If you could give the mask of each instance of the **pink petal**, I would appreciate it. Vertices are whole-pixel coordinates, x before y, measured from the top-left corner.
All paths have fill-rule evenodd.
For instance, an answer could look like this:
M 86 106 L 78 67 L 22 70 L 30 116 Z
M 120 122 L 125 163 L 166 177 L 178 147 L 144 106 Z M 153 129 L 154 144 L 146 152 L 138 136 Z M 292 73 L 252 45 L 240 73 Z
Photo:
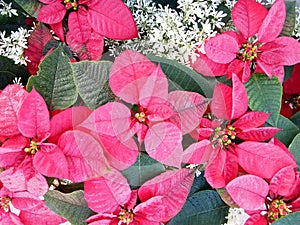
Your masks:
M 84 184 L 84 196 L 87 202 L 89 207 L 94 211 L 100 213 L 113 213 L 123 205 L 125 205 L 129 200 L 131 196 L 131 190 L 129 185 L 127 181 L 120 172 L 116 170 L 112 170 L 112 171 L 100 177 L 90 180 L 86 181 Z
M 7 137 L 11 137 L 15 135 L 20 134 L 20 132 L 18 128 L 18 122 L 17 115 L 25 98 L 26 98 L 28 94 L 20 85 L 15 84 L 13 85 L 8 85 L 0 94 L 0 130 L 1 136 Z
M 54 24 L 59 22 L 62 21 L 67 11 L 63 4 L 60 4 L 62 3 L 58 1 L 56 2 L 55 2 L 50 5 L 46 5 L 41 8 L 39 13 L 38 16 L 37 20 L 44 23 L 50 24 Z
M 166 120 L 170 118 L 174 113 L 171 106 L 168 102 L 163 103 L 159 103 L 151 102 L 151 105 L 148 105 L 147 110 L 147 119 L 152 122 Z
M 232 120 L 237 118 L 241 116 L 247 111 L 248 107 L 248 97 L 246 89 L 242 82 L 239 79 L 235 74 L 233 74 L 232 79 L 232 103 L 232 110 L 230 118 Z
M 233 180 L 227 184 L 226 189 L 229 194 L 236 204 L 237 204 L 242 208 L 246 210 L 262 210 L 266 209 L 265 202 L 267 196 L 269 191 L 269 188 L 268 183 L 261 178 L 253 175 L 243 175 L 245 176 L 238 177 Z
M 28 210 L 28 211 L 37 206 L 41 204 L 42 202 L 42 200 L 38 197 L 33 195 L 28 192 L 17 192 L 13 194 L 12 203 L 14 207 L 20 210 Z
M 1 222 L 5 225 L 24 225 L 24 224 L 19 217 L 15 214 L 11 212 L 9 212 L 2 215 L 4 216 L 1 216 Z
M 131 50 L 126 50 L 119 55 L 115 60 L 113 65 L 111 69 L 109 83 L 111 88 L 115 95 L 130 103 L 137 104 L 139 101 L 139 92 L 141 88 L 145 81 L 145 78 L 150 76 L 156 69 L 156 65 L 146 58 L 146 57 L 139 53 Z
M 209 156 L 213 150 L 211 144 L 209 140 L 202 140 L 202 141 L 191 144 L 188 148 L 184 150 L 182 162 L 184 163 L 193 164 L 203 164 L 203 163 L 208 161 L 209 157 Z
M 170 102 L 173 106 L 173 110 L 177 113 L 178 117 L 174 117 L 176 124 L 180 124 L 181 130 L 183 134 L 186 134 L 190 132 L 195 129 L 200 122 L 201 119 L 203 115 L 207 108 L 209 102 L 206 98 L 199 94 L 194 92 L 180 91 L 174 91 L 169 94 L 169 100 Z
M 79 126 L 86 128 L 99 134 L 100 135 L 105 135 L 116 136 L 124 140 L 128 139 L 128 137 L 131 137 L 129 130 L 132 122 L 131 117 L 131 112 L 128 107 L 121 103 L 117 102 L 110 102 L 94 110 L 86 120 L 82 122 Z M 121 138 L 124 133 L 128 136 L 124 139 Z
M 257 59 L 257 66 L 263 70 L 268 76 L 271 80 L 272 76 L 277 76 L 280 82 L 282 83 L 284 79 L 284 66 L 282 65 L 271 64 L 267 64 L 261 60 L 259 59 Z
M 132 15 L 130 11 L 127 7 L 122 1 L 116 0 L 112 0 L 108 1 L 104 0 L 93 1 L 88 3 L 88 14 L 89 12 L 88 18 L 90 23 L 96 31 L 102 35 L 112 39 L 123 40 L 131 39 L 138 37 L 138 33 L 136 25 Z
M 96 61 L 100 59 L 102 56 L 103 51 L 104 47 L 104 37 L 96 32 L 92 32 L 90 35 L 89 39 L 84 42 L 83 43 L 81 39 L 79 42 L 76 38 L 77 33 L 76 35 L 72 32 L 68 32 L 66 38 L 68 44 L 71 50 L 74 52 L 79 56 L 80 60 L 92 60 Z
M 169 219 L 177 214 L 180 210 L 185 202 L 193 182 L 194 174 L 189 171 L 191 170 L 185 169 L 180 169 L 173 171 L 168 171 L 148 181 L 141 186 L 138 192 L 139 197 L 142 203 L 150 200 L 156 197 L 156 196 L 160 196 L 164 197 L 163 201 L 166 207 L 167 207 L 163 213 L 165 217 L 169 217 Z
M 26 179 L 22 170 L 21 169 L 9 168 L 0 173 L 0 179 L 3 185 L 11 192 L 25 191 L 26 189 Z
M 251 216 L 245 223 L 245 225 L 267 225 L 268 223 L 267 219 L 265 218 L 266 217 L 260 214 L 255 214 Z
M 235 59 L 229 64 L 228 68 L 227 79 L 231 78 L 234 75 L 232 74 L 236 74 L 242 82 L 242 83 L 246 83 L 250 78 L 251 74 L 250 66 L 251 62 L 246 60 L 247 61 L 238 60 L 240 59 Z
M 90 135 L 84 132 L 77 130 L 65 132 L 59 139 L 58 146 L 62 151 L 66 158 L 68 165 L 68 171 L 69 173 L 67 178 L 75 182 L 81 182 L 85 180 L 93 177 L 102 175 L 106 172 L 108 168 L 106 160 L 103 153 L 103 149 L 99 142 Z
M 217 63 L 208 58 L 206 54 L 201 54 L 194 63 L 191 64 L 191 67 L 196 71 L 201 74 L 205 76 L 221 76 L 226 74 L 227 70 L 228 64 L 225 64 Z
M 0 148 L 0 167 L 7 168 L 13 166 L 20 160 L 24 159 L 26 154 L 25 151 L 23 151 L 25 147 L 29 144 L 27 138 L 24 137 L 20 135 L 18 135 L 11 138 L 4 142 Z
M 138 152 L 138 147 L 134 140 L 135 139 L 129 139 L 125 141 L 122 141 L 117 137 L 106 135 L 100 135 L 101 143 L 102 144 L 104 148 L 103 147 L 104 154 L 109 164 L 110 165 L 115 168 L 119 170 L 123 170 L 134 164 L 137 158 L 139 151 Z
M 270 192 L 272 196 L 271 197 L 283 196 L 287 196 L 292 193 L 294 186 L 295 183 L 296 185 L 297 179 L 294 166 L 287 166 L 278 171 L 274 176 L 270 182 Z
M 68 130 L 72 130 L 78 125 L 84 121 L 91 113 L 92 112 L 89 108 L 82 106 L 76 106 L 67 109 L 53 116 L 50 121 L 50 130 L 51 136 L 48 138 L 48 142 L 56 144 L 59 138 L 62 134 L 64 132 Z
M 251 174 L 259 176 L 263 178 L 269 179 L 273 177 L 281 168 L 292 165 L 296 167 L 295 160 L 288 155 L 283 149 L 275 145 L 267 143 L 263 143 L 250 141 L 246 141 L 236 146 L 236 151 L 238 155 L 239 164 L 245 171 Z
M 38 171 L 42 174 L 49 177 L 64 178 L 68 178 L 68 164 L 65 156 L 61 149 L 57 146 L 53 144 L 45 144 L 40 147 L 33 160 L 33 164 L 37 171 Z
M 267 15 L 264 19 L 262 24 L 259 29 L 258 34 L 258 38 L 259 42 L 269 42 L 274 40 L 280 33 L 282 29 L 285 22 L 286 14 L 285 5 L 284 0 L 277 0 L 272 6 L 269 11 Z
M 102 214 L 97 214 L 90 217 L 86 220 L 84 221 L 89 223 L 89 225 L 116 225 L 118 224 L 118 220 L 117 215 L 105 213 L 100 213 Z
M 70 13 L 68 19 L 68 24 L 69 32 L 68 30 L 69 35 L 71 33 L 78 43 L 86 43 L 90 38 L 92 30 L 92 28 L 90 24 L 89 25 L 87 17 L 88 15 L 87 10 L 83 7 L 85 6 L 79 6 L 79 10 Z
M 269 114 L 268 113 L 260 112 L 252 112 L 252 111 L 246 113 L 236 120 L 232 125 L 233 126 L 242 130 L 247 129 L 253 128 L 260 127 L 264 125 L 269 116 Z
M 205 44 L 205 50 L 207 57 L 217 63 L 225 64 L 229 63 L 235 59 L 239 49 L 239 45 L 237 40 L 233 37 L 230 35 L 224 34 L 220 34 L 208 40 Z
M 42 96 L 33 88 L 32 90 L 24 101 L 19 111 L 18 116 L 19 121 L 18 126 L 23 136 L 42 139 L 46 136 L 50 129 L 50 122 L 48 109 L 46 104 Z
M 63 26 L 62 21 L 57 23 L 51 24 L 50 23 L 51 30 L 55 31 L 54 32 L 57 36 L 62 42 L 65 42 L 65 40 Z
M 269 139 L 275 136 L 275 134 L 281 129 L 274 127 L 263 127 L 259 128 L 252 128 L 246 129 L 241 132 L 237 134 L 237 137 L 243 140 L 248 141 L 264 141 Z
M 161 69 L 159 64 L 157 67 L 150 76 L 145 78 L 146 79 L 141 79 L 142 85 L 140 89 L 138 90 L 139 92 L 139 104 L 144 107 L 146 108 L 150 105 L 152 104 L 153 98 L 156 103 L 160 102 L 163 103 L 167 101 L 168 95 L 168 81 L 165 75 Z
M 37 74 L 37 73 L 39 69 L 38 67 L 40 63 L 43 53 L 44 48 L 49 41 L 54 39 L 48 28 L 42 23 L 38 23 L 28 39 L 28 47 L 24 49 L 24 56 L 31 60 L 27 62 L 27 68 L 32 75 Z
M 277 38 L 271 42 L 265 44 L 259 49 L 263 52 L 259 55 L 259 59 L 266 63 L 266 64 L 285 65 L 292 65 L 297 64 L 300 60 L 300 44 L 298 41 L 291 37 L 279 37 Z
M 235 5 L 232 10 L 232 19 L 234 23 L 234 24 L 242 35 L 247 39 L 257 33 L 264 19 L 267 15 L 268 14 L 268 10 L 264 8 L 261 4 L 256 2 L 253 0 L 239 0 Z
M 146 135 L 144 143 L 145 143 L 145 148 L 148 154 L 153 158 L 162 163 L 170 166 L 174 166 L 178 168 L 181 166 L 182 154 L 183 153 L 181 141 L 182 141 L 182 136 L 181 132 L 179 128 L 173 124 L 169 122 L 160 122 L 150 127 Z
M 218 83 L 215 87 L 211 104 L 211 110 L 212 114 L 216 116 L 219 120 L 220 119 L 230 120 L 230 118 L 232 114 L 232 101 L 233 97 L 232 92 L 232 88 L 222 83 Z

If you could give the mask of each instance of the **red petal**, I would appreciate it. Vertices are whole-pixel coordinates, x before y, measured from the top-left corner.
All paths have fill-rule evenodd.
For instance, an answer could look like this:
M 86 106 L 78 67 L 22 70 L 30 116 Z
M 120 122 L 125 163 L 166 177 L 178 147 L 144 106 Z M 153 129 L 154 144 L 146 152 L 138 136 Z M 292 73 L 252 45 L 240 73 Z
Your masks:
M 51 130 L 50 131 L 51 135 L 48 139 L 48 142 L 56 144 L 59 138 L 62 133 L 68 130 L 72 130 L 78 125 L 84 121 L 91 113 L 92 111 L 88 108 L 83 106 L 80 106 L 76 107 L 72 107 L 65 110 L 55 115 L 51 118 L 50 125 Z
M 264 19 L 268 13 L 268 10 L 264 8 L 261 4 L 256 2 L 253 0 L 239 0 L 235 5 L 232 10 L 232 19 L 234 23 L 234 24 L 242 35 L 247 39 L 257 33 Z
M 2 217 L 1 218 L 1 222 L 5 225 L 24 225 L 24 224 L 19 217 L 15 214 L 11 212 L 7 212 L 9 213 L 4 213 Z
M 199 73 L 205 76 L 221 76 L 226 74 L 227 70 L 228 64 L 223 64 L 217 63 L 208 58 L 207 55 L 203 54 L 201 54 L 194 63 L 192 63 L 191 67 Z
M 151 76 L 152 73 L 157 69 L 156 65 L 149 60 L 141 54 L 137 52 L 129 50 L 126 50 L 119 55 L 115 60 L 113 65 L 111 69 L 109 83 L 111 88 L 115 95 L 130 103 L 138 104 L 139 100 L 140 91 L 146 80 L 145 78 Z
M 194 92 L 180 91 L 174 91 L 169 94 L 169 100 L 170 102 L 173 106 L 173 110 L 177 113 L 178 117 L 174 117 L 173 120 L 176 120 L 175 124 L 180 124 L 181 130 L 183 134 L 186 134 L 190 132 L 196 128 L 200 122 L 201 119 L 203 115 L 207 108 L 209 102 L 206 98 L 199 94 Z
M 170 219 L 177 214 L 182 207 L 185 202 L 189 192 L 194 179 L 194 174 L 189 171 L 191 170 L 185 169 L 179 169 L 181 170 L 168 171 L 148 181 L 141 186 L 138 192 L 139 197 L 142 203 L 152 199 L 152 198 L 156 196 L 160 196 L 164 197 L 164 203 L 167 208 L 164 214 L 166 220 Z
M 131 194 L 131 190 L 129 185 L 126 179 L 120 172 L 116 170 L 112 170 L 112 171 L 100 177 L 90 180 L 86 181 L 84 184 L 84 195 L 89 207 L 96 212 L 101 213 L 113 213 L 120 208 L 120 206 L 124 205 L 130 200 Z
M 46 136 L 50 129 L 50 122 L 48 109 L 46 104 L 42 96 L 33 88 L 32 90 L 24 101 L 19 111 L 18 116 L 19 121 L 18 125 L 19 129 L 24 136 L 32 138 L 39 138 L 39 140 Z
M 208 40 L 205 44 L 205 50 L 207 57 L 217 63 L 225 64 L 229 63 L 235 59 L 238 52 L 239 46 L 238 42 L 235 38 L 230 35 L 225 34 L 221 34 L 214 37 Z
M 238 128 L 242 130 L 247 129 L 253 128 L 260 127 L 264 125 L 269 116 L 269 114 L 268 113 L 260 112 L 247 112 L 232 124 L 235 128 Z
M 262 215 L 260 214 L 255 214 L 251 216 L 245 223 L 245 225 L 267 225 L 268 223 L 267 219 Z
M 54 24 L 50 24 L 50 26 L 51 28 L 58 37 L 62 42 L 65 42 L 64 33 L 62 21 Z
M 83 6 L 79 6 L 79 10 L 70 13 L 68 19 L 68 26 L 69 30 L 68 33 L 73 35 L 71 36 L 74 37 L 78 43 L 85 43 L 89 40 L 91 35 L 92 29 L 91 25 L 88 22 L 87 15 L 88 15 L 87 11 Z
M 298 41 L 291 37 L 279 37 L 277 38 L 271 42 L 265 44 L 259 49 L 263 52 L 259 55 L 259 59 L 266 63 L 266 64 L 285 65 L 292 65 L 297 64 L 300 60 L 300 44 Z
M 243 140 L 248 141 L 264 141 L 269 139 L 273 137 L 280 129 L 275 127 L 262 127 L 260 128 L 252 128 L 246 129 L 241 132 L 237 134 L 237 137 Z
M 103 154 L 103 150 L 101 145 L 90 135 L 81 131 L 75 130 L 65 132 L 60 138 L 58 144 L 65 156 L 67 160 L 68 164 L 68 169 L 69 173 L 67 178 L 75 182 L 81 182 L 92 177 L 103 175 L 103 173 L 107 172 L 108 167 L 107 166 L 106 160 Z
M 271 80 L 272 76 L 277 76 L 280 82 L 282 83 L 284 79 L 284 66 L 282 65 L 271 64 L 267 64 L 261 60 L 259 59 L 257 59 L 257 66 L 261 68 L 268 76 Z
M 20 134 L 20 132 L 18 128 L 18 124 L 17 115 L 25 98 L 26 98 L 28 94 L 20 85 L 14 84 L 16 85 L 8 85 L 0 94 L 0 130 L 1 136 L 7 137 L 11 137 L 15 135 Z
M 236 204 L 237 204 L 242 208 L 246 210 L 263 210 L 266 208 L 265 205 L 265 201 L 269 191 L 269 188 L 268 183 L 261 178 L 253 175 L 246 175 L 236 178 L 227 184 L 226 188 L 227 192 L 228 192 Z
M 41 59 L 43 55 L 44 48 L 49 41 L 54 39 L 52 35 L 47 27 L 41 23 L 38 23 L 34 30 L 31 34 L 28 40 L 28 48 L 24 48 L 24 56 L 28 58 L 29 60 L 27 63 L 27 68 L 32 75 L 35 75 L 39 69 L 38 67 L 40 63 Z
M 296 175 L 297 176 L 295 172 L 295 168 L 292 166 L 287 166 L 278 171 L 274 176 L 270 182 L 270 192 L 272 196 L 271 197 L 283 196 L 287 196 L 292 193 L 294 186 L 295 183 L 296 185 L 297 179 Z
M 168 122 L 160 122 L 150 127 L 147 133 L 144 141 L 146 150 L 149 155 L 153 158 L 162 163 L 179 168 L 181 167 L 182 153 L 183 153 L 181 141 L 182 141 L 182 135 L 180 129 L 172 123 Z
M 264 19 L 262 24 L 259 29 L 258 34 L 258 38 L 259 42 L 269 42 L 275 39 L 280 33 L 282 29 L 285 22 L 286 14 L 286 12 L 284 0 L 277 0 L 272 6 L 269 11 L 267 15 Z
M 203 164 L 203 163 L 208 161 L 209 160 L 209 156 L 213 150 L 211 146 L 211 144 L 209 140 L 202 140 L 202 141 L 195 143 L 191 144 L 188 148 L 184 150 L 182 163 L 197 164 Z
M 28 192 L 16 192 L 18 193 L 14 193 L 12 201 L 13 206 L 20 210 L 28 210 L 28 211 L 35 207 L 40 205 L 43 202 L 38 197 L 33 195 Z
M 151 105 L 148 105 L 147 110 L 147 119 L 152 122 L 166 120 L 170 118 L 174 113 L 169 103 L 167 102 L 163 103 L 159 103 L 151 102 Z
M 108 1 L 104 0 L 97 0 L 88 3 L 88 14 L 89 12 L 88 18 L 90 23 L 95 31 L 96 31 L 102 35 L 112 39 L 123 40 L 131 39 L 138 37 L 138 33 L 136 25 L 132 15 L 130 11 L 127 7 L 122 1 L 118 0 L 112 0 Z
M 230 63 L 228 67 L 228 70 L 227 79 L 231 78 L 233 74 L 236 74 L 242 82 L 242 83 L 246 83 L 250 78 L 251 75 L 250 64 L 252 62 L 248 61 L 244 61 L 237 59 L 236 59 Z
M 41 148 L 36 154 L 33 160 L 33 164 L 37 171 L 38 171 L 42 174 L 49 177 L 64 178 L 68 178 L 68 164 L 66 158 L 63 153 L 61 149 L 56 146 L 52 144 L 44 144 L 44 145 L 39 148 Z
M 215 87 L 211 104 L 211 110 L 212 114 L 216 116 L 219 120 L 220 119 L 230 120 L 230 118 L 232 114 L 232 101 L 233 97 L 232 92 L 232 88 L 222 83 L 218 83 Z
M 101 143 L 104 147 L 103 151 L 106 158 L 110 165 L 115 168 L 119 170 L 123 170 L 134 164 L 137 158 L 139 152 L 138 149 L 137 145 L 134 140 L 135 139 L 129 139 L 125 141 L 118 139 L 118 137 L 111 136 L 107 135 L 100 135 Z
M 248 97 L 246 89 L 242 82 L 239 79 L 235 74 L 233 74 L 232 79 L 232 103 L 232 110 L 230 118 L 232 120 L 237 118 L 241 116 L 247 111 L 248 107 Z
M 67 11 L 63 4 L 62 5 L 60 1 L 57 1 L 50 5 L 46 5 L 41 8 L 37 18 L 38 21 L 49 24 L 55 24 L 62 21 Z
M 264 178 L 268 179 L 272 178 L 275 174 L 277 172 L 282 168 L 291 165 L 296 167 L 295 160 L 288 155 L 283 149 L 275 145 L 268 143 L 264 143 L 249 141 L 237 145 L 236 150 L 238 157 L 240 166 L 247 172 Z

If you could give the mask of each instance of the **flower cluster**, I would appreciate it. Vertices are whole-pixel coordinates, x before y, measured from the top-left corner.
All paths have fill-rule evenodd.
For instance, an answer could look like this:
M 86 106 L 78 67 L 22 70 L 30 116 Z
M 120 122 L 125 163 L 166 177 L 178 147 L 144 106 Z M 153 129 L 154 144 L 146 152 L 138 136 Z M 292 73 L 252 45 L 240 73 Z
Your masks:
M 267 225 L 289 221 L 299 221 L 300 201 L 299 142 L 300 94 L 299 85 L 300 43 L 292 36 L 291 20 L 286 13 L 292 7 L 283 0 L 263 1 L 268 7 L 254 0 L 223 1 L 179 0 L 177 8 L 164 7 L 145 0 L 136 2 L 115 0 L 33 0 L 18 3 L 30 20 L 37 20 L 33 31 L 27 36 L 17 38 L 13 30 L 7 38 L 5 29 L 1 34 L 2 40 L 0 49 L 5 57 L 0 57 L 0 63 L 5 69 L 1 72 L 7 85 L 0 92 L 0 218 L 1 224 L 27 225 L 31 224 L 56 225 L 64 223 L 97 225 L 101 224 L 118 225 L 171 225 L 196 223 L 229 224 L 233 223 Z M 29 59 L 26 67 L 14 67 L 7 58 L 19 56 L 8 48 L 12 39 L 19 42 L 25 50 L 22 56 Z M 102 53 L 117 52 L 117 57 L 112 60 Z M 126 40 L 139 37 L 140 39 L 118 42 L 110 40 Z M 226 25 L 230 13 L 232 21 Z M 21 77 L 24 86 L 19 85 Z

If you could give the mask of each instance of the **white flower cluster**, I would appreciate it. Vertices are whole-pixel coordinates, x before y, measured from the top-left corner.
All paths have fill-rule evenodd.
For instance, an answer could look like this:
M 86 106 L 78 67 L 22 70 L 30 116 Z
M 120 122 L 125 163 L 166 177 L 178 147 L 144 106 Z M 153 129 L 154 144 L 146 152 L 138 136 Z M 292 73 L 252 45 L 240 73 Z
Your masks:
M 13 60 L 14 60 L 15 64 L 20 64 L 27 65 L 26 61 L 28 61 L 28 59 L 24 57 L 23 52 L 24 54 L 24 49 L 27 48 L 27 38 L 30 36 L 31 30 L 28 30 L 21 27 L 19 27 L 17 31 L 12 31 L 10 35 L 6 35 L 5 31 L 1 32 L 0 30 L 0 55 L 5 56 Z
M 300 6 L 296 6 L 296 15 L 295 28 L 293 34 L 298 41 L 300 41 Z
M 228 216 L 226 218 L 228 219 L 227 223 L 223 224 L 224 225 L 244 225 L 246 221 L 249 217 L 249 215 L 241 208 L 230 208 L 229 211 Z
M 155 6 L 150 0 L 140 0 L 136 1 L 130 0 L 125 1 L 132 12 L 141 35 L 140 40 L 128 41 L 116 44 L 115 42 L 111 42 L 110 51 L 115 55 L 125 49 L 132 49 L 141 51 L 144 54 L 153 54 L 161 56 L 165 56 L 185 64 L 189 66 L 190 57 L 197 47 L 201 45 L 206 38 L 213 36 L 225 25 L 222 19 L 227 16 L 227 14 L 217 9 L 223 1 L 219 0 L 213 0 L 209 1 L 203 0 L 178 0 L 178 6 L 176 10 L 172 9 L 169 7 Z
M 0 0 L 0 14 L 3 15 L 9 15 L 7 16 L 12 17 L 12 15 L 18 16 L 17 10 L 16 9 L 12 9 L 12 3 L 6 4 L 8 3 L 6 3 L 2 0 Z

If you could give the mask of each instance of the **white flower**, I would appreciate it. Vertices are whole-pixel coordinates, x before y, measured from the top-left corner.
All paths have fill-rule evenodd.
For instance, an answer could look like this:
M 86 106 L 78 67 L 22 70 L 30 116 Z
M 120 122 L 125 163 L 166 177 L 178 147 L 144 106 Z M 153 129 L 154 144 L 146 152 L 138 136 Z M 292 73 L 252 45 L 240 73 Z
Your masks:
M 8 3 L 6 3 L 2 0 L 0 0 L 0 14 L 3 15 L 9 15 L 7 16 L 12 17 L 12 15 L 18 16 L 17 10 L 16 9 L 12 9 L 12 7 L 11 9 L 12 3 L 6 4 Z
M 223 224 L 224 225 L 244 225 L 246 221 L 250 216 L 246 213 L 245 212 L 242 208 L 230 208 L 229 211 L 228 216 L 226 218 L 228 219 L 227 223 Z

